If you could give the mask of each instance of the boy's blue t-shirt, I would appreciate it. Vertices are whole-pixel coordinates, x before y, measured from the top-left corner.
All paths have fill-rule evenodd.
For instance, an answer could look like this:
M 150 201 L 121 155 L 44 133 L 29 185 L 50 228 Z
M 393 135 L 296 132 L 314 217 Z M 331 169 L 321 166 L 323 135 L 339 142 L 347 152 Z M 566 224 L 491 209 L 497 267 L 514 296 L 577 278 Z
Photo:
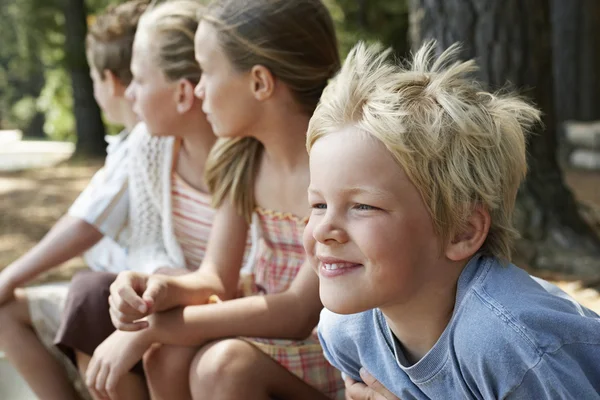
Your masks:
M 542 280 L 535 279 L 514 265 L 503 266 L 494 258 L 476 256 L 467 264 L 458 281 L 455 308 L 450 322 L 434 347 L 416 364 L 408 365 L 403 355 L 401 346 L 393 336 L 382 313 L 377 309 L 351 315 L 339 315 L 323 309 L 319 325 L 319 334 L 326 358 L 337 368 L 355 380 L 360 380 L 359 370 L 362 366 L 401 400 L 418 399 L 600 399 L 600 316 L 581 306 L 558 288 Z

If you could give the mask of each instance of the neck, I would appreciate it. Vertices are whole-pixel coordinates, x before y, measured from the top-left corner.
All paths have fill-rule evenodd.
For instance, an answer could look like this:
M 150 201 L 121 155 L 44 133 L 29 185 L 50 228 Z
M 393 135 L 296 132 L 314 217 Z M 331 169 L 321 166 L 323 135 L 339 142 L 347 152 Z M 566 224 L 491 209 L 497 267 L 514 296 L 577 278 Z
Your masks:
M 126 130 L 130 132 L 132 131 L 139 121 L 139 119 L 132 109 L 131 104 L 125 100 L 120 108 L 121 112 L 121 119 Z
M 403 304 L 380 307 L 392 332 L 401 343 L 406 359 L 411 365 L 417 362 L 431 350 L 438 341 L 451 319 L 456 301 L 457 283 L 465 264 L 455 266 L 444 265 L 440 268 L 446 268 L 447 273 L 436 280 L 420 287 L 412 299 Z
M 292 115 L 280 113 L 280 118 L 268 118 L 269 123 L 268 126 L 261 127 L 260 133 L 254 136 L 263 144 L 265 151 L 265 158 L 271 163 L 278 168 L 290 171 L 295 169 L 300 166 L 304 169 L 308 161 L 308 155 L 306 149 L 306 133 L 310 117 L 301 113 L 295 113 Z
M 182 142 L 181 150 L 186 154 L 188 160 L 192 162 L 196 162 L 203 167 L 199 170 L 203 170 L 205 162 L 211 149 L 215 142 L 216 138 L 202 113 L 198 112 L 192 120 L 182 121 L 181 127 L 175 136 L 181 138 Z

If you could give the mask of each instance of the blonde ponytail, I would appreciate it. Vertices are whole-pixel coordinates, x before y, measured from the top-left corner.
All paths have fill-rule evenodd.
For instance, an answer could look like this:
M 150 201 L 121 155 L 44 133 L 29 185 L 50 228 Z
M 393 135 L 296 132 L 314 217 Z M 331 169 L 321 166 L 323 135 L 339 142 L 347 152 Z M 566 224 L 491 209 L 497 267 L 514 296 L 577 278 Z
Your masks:
M 212 206 L 218 208 L 229 197 L 237 210 L 250 224 L 252 214 L 255 208 L 254 185 L 259 161 L 264 147 L 259 141 L 251 137 L 230 139 L 219 139 L 211 150 L 207 159 L 205 170 L 205 179 L 212 197 Z

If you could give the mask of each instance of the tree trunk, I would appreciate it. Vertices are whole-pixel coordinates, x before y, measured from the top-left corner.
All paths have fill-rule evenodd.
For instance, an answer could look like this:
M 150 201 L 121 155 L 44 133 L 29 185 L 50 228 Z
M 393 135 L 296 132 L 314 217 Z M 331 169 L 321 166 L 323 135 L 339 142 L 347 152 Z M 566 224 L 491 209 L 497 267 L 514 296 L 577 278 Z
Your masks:
M 41 59 L 39 46 L 34 45 L 33 63 L 27 85 L 27 90 L 22 94 L 38 98 L 43 90 L 45 83 L 44 67 Z M 23 131 L 23 136 L 31 138 L 45 138 L 46 136 L 44 129 L 45 119 L 45 114 L 37 110 L 32 118 L 29 122 L 27 127 Z
M 589 226 L 580 217 L 577 204 L 572 194 L 565 184 L 556 157 L 557 143 L 552 60 L 552 38 L 549 0 L 411 0 L 411 24 L 410 31 L 412 42 L 415 47 L 427 39 L 437 39 L 440 50 L 458 41 L 463 43 L 463 58 L 475 58 L 480 66 L 479 77 L 493 89 L 504 88 L 507 82 L 532 99 L 544 111 L 543 120 L 544 128 L 540 127 L 529 140 L 528 151 L 529 174 L 518 195 L 515 222 L 522 236 L 516 247 L 518 261 L 544 275 L 596 278 L 600 273 L 600 241 Z
M 74 108 L 77 136 L 77 143 L 75 151 L 75 157 L 97 157 L 105 155 L 106 144 L 104 139 L 105 131 L 99 108 L 93 96 L 93 84 L 89 75 L 89 69 L 85 52 L 85 39 L 87 31 L 86 16 L 86 9 L 84 0 L 65 0 L 65 25 L 66 29 L 65 48 L 67 66 L 71 76 L 74 104 Z
M 558 121 L 572 120 L 585 121 L 600 120 L 600 76 L 598 72 L 600 68 L 600 2 L 596 0 L 552 0 L 552 19 L 553 35 L 556 116 Z
M 572 152 L 576 147 L 567 140 L 566 130 L 570 127 L 564 121 L 600 121 L 600 77 L 597 73 L 600 69 L 600 2 L 596 0 L 552 0 L 552 24 L 553 28 L 554 70 L 556 117 L 559 124 L 559 159 L 562 165 L 567 165 Z M 595 162 L 600 162 L 599 153 L 588 153 L 594 155 Z

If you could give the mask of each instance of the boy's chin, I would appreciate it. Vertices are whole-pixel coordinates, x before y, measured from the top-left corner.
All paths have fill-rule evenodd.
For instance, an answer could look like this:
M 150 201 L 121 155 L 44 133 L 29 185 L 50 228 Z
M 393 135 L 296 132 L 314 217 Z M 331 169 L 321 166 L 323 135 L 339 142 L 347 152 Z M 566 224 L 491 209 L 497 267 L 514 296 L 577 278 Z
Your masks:
M 337 314 L 353 314 L 362 312 L 371 309 L 366 305 L 361 303 L 359 299 L 353 295 L 351 291 L 346 291 L 346 293 L 341 293 L 337 291 L 328 290 L 321 287 L 320 290 L 320 297 L 323 305 L 330 311 Z

